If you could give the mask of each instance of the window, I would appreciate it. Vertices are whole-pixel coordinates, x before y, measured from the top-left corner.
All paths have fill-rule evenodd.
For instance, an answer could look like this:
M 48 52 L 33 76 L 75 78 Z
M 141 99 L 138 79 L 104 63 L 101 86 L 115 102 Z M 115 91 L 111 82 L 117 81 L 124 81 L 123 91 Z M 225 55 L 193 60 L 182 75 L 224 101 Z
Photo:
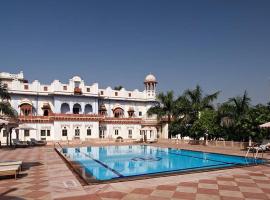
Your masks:
M 140 110 L 139 112 L 139 116 L 142 116 L 142 112 Z
M 20 105 L 20 115 L 27 116 L 32 115 L 32 105 L 28 104 L 22 104 L 24 105 Z
M 87 152 L 90 153 L 91 153 L 91 147 L 87 147 Z
M 41 136 L 44 137 L 46 136 L 46 130 L 41 130 Z
M 80 135 L 80 129 L 77 127 L 75 130 L 75 137 L 79 137 Z
M 63 86 L 63 90 L 67 90 L 67 86 Z
M 50 137 L 50 130 L 47 130 L 47 136 Z
M 89 127 L 87 130 L 87 136 L 91 136 L 91 129 Z
M 114 116 L 115 118 L 119 118 L 124 116 L 124 110 L 122 108 L 118 107 L 113 110 Z
M 132 129 L 128 130 L 128 138 L 131 139 L 132 139 L 132 130 L 130 130 Z
M 80 114 L 81 110 L 81 105 L 77 103 L 75 105 L 74 103 L 73 110 L 73 114 Z
M 105 136 L 104 130 L 100 130 L 99 133 L 99 138 L 104 138 Z
M 49 115 L 49 111 L 46 109 L 45 109 L 43 114 L 44 116 L 48 116 Z
M 65 126 L 64 129 L 62 131 L 62 136 L 66 137 L 67 135 L 67 130 Z
M 44 88 L 44 91 L 48 91 L 48 87 L 46 85 Z
M 131 97 L 131 93 L 127 94 L 130 96 L 128 97 Z
M 115 135 L 118 135 L 119 132 L 117 128 L 115 131 Z
M 118 96 L 118 92 L 115 92 L 115 96 Z
M 5 89 L 8 88 L 8 84 L 6 83 L 4 83 L 3 86 Z
M 87 92 L 90 92 L 90 88 L 87 88 Z
M 75 84 L 75 88 L 79 88 L 80 86 L 80 82 L 79 81 L 75 81 L 74 84 Z
M 24 85 L 24 89 L 27 90 L 29 89 L 29 86 L 28 85 Z
M 29 137 L 30 135 L 29 130 L 24 130 L 24 137 Z
M 105 93 L 102 91 L 100 91 L 100 94 L 103 95 Z

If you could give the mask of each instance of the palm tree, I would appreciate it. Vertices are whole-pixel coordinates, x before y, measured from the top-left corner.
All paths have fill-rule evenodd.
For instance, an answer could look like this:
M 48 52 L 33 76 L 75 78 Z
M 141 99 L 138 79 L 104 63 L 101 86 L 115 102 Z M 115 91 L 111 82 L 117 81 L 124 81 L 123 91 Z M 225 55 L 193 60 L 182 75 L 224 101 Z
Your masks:
M 10 117 L 11 118 L 15 118 L 17 117 L 17 113 L 11 106 L 9 102 L 10 98 L 10 96 L 8 92 L 6 87 L 0 82 L 0 114 L 4 116 Z
M 162 92 L 157 95 L 157 99 L 159 102 L 158 104 L 150 108 L 147 112 L 150 116 L 154 114 L 156 114 L 159 120 L 160 119 L 163 117 L 167 117 L 168 122 L 169 126 L 171 123 L 171 119 L 173 115 L 175 112 L 175 106 L 174 95 L 173 91 L 168 91 L 166 94 L 162 93 Z M 168 137 L 171 138 L 171 134 L 169 129 L 169 132 Z
M 10 97 L 9 93 L 8 92 L 6 87 L 0 82 L 0 117 L 3 117 L 8 118 L 14 121 L 17 121 L 17 114 L 16 110 L 12 108 L 11 104 L 9 103 Z M 7 126 L 6 128 L 7 138 L 7 145 L 10 144 L 11 144 L 11 128 L 10 130 Z M 4 125 L 0 126 L 0 132 L 3 127 L 2 126 Z
M 234 97 L 229 99 L 228 103 L 232 105 L 234 109 L 234 117 L 236 118 L 240 118 L 244 116 L 247 112 L 250 106 L 250 102 L 251 100 L 248 96 L 247 91 L 245 91 L 243 95 L 244 96 L 240 96 Z
M 205 110 L 206 109 L 214 109 L 213 101 L 216 100 L 220 92 L 220 91 L 214 93 L 209 95 L 205 95 L 204 97 L 203 92 L 201 86 L 197 85 L 195 89 L 193 90 L 187 89 L 184 93 L 183 95 L 185 99 L 186 98 L 190 105 L 191 111 L 190 115 L 192 116 L 194 120 L 198 119 L 201 111 Z
M 228 131 L 227 135 L 229 135 L 229 136 L 238 140 L 242 138 L 243 139 L 241 134 L 246 129 L 243 127 L 243 123 L 246 119 L 250 108 L 250 102 L 251 100 L 248 96 L 247 91 L 245 91 L 243 95 L 244 96 L 238 96 L 231 98 L 220 106 L 218 108 L 218 115 L 220 119 L 220 123 L 222 127 L 224 127 Z

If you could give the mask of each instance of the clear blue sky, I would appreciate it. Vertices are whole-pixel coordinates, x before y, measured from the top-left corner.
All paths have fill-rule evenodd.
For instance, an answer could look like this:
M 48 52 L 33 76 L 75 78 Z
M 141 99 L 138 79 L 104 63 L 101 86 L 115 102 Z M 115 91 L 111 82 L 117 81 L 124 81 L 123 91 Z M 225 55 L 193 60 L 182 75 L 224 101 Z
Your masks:
M 37 79 L 47 84 L 56 78 L 66 83 L 72 75 L 79 75 L 88 83 L 98 82 L 101 87 L 113 86 L 121 84 L 128 89 L 143 89 L 143 79 L 150 71 L 158 77 L 160 91 L 174 90 L 176 94 L 181 94 L 186 88 L 193 88 L 199 83 L 207 94 L 217 90 L 222 90 L 219 101 L 223 101 L 230 97 L 242 94 L 246 88 L 254 103 L 267 103 L 270 99 L 270 0 L 264 0 L 223 0 L 171 1 L 161 0 L 122 0 L 73 1 L 64 0 L 30 1 L 26 0 L 20 1 L 7 0 L 0 3 L 0 71 L 6 71 L 16 73 L 23 70 L 27 79 L 31 81 Z

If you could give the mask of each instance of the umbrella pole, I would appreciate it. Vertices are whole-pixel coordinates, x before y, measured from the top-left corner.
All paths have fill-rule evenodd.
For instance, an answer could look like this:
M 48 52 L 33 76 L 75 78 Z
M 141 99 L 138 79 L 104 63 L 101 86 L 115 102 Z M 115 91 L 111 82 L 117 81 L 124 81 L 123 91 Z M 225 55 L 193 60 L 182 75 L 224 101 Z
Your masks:
M 10 147 L 12 143 L 12 128 L 10 128 L 9 133 L 10 134 L 9 141 Z
M 9 137 L 8 130 L 8 125 L 5 125 L 6 139 L 6 146 L 8 146 L 9 140 L 8 135 Z

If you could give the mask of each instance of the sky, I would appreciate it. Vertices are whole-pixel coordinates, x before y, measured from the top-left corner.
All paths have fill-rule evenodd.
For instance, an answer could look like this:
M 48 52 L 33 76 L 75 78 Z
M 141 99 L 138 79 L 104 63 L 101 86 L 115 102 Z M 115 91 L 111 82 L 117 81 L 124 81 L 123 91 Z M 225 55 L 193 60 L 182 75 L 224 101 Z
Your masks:
M 30 1 L 28 0 L 20 1 L 9 0 L 0 2 L 0 71 L 15 73 L 24 72 L 25 78 L 30 81 L 37 80 L 43 83 L 49 83 L 56 79 L 66 83 L 74 75 L 80 75 L 88 85 L 97 82 L 102 89 L 110 86 L 123 85 L 127 90 L 144 89 L 143 81 L 146 75 L 150 73 L 154 74 L 158 80 L 158 91 L 163 92 L 173 89 L 176 97 L 189 88 L 193 89 L 197 84 L 201 85 L 205 93 L 209 94 L 216 91 L 222 91 L 217 102 L 223 102 L 232 97 L 243 94 L 246 89 L 254 104 L 270 102 L 270 0 L 264 0 L 170 0 L 71 0 L 49 0 L 45 1 L 37 0 Z

